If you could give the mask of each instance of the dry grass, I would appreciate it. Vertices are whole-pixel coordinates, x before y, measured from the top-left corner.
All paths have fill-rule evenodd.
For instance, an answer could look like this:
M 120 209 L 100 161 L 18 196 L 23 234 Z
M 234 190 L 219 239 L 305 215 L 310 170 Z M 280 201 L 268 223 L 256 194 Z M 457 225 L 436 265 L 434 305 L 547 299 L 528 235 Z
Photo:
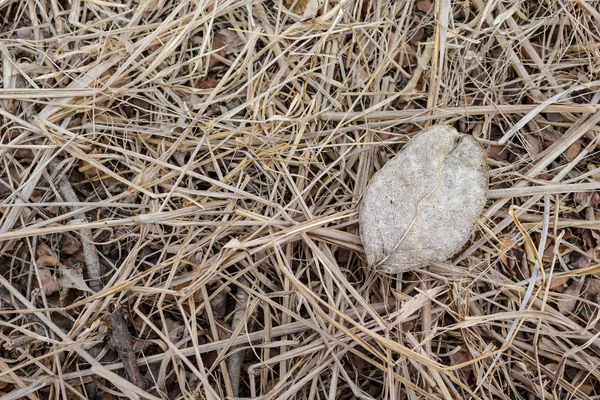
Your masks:
M 380 398 L 575 399 L 600 397 L 600 296 L 598 214 L 600 105 L 600 2 L 596 0 L 438 1 L 428 13 L 429 1 L 324 0 L 316 16 L 304 19 L 276 2 L 136 0 L 125 2 L 0 0 L 0 394 L 10 399 L 208 398 L 242 397 L 315 399 Z M 453 261 L 399 276 L 383 276 L 367 269 L 358 235 L 357 206 L 370 177 L 425 125 L 447 123 L 478 138 L 489 151 L 490 198 L 471 241 Z

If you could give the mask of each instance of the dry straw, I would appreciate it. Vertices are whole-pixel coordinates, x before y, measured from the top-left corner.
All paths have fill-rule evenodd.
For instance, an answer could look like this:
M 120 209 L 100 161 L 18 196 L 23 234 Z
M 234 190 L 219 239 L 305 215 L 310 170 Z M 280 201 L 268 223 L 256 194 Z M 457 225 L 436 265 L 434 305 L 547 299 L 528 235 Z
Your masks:
M 487 1 L 374 0 L 218 1 L 135 0 L 126 2 L 0 0 L 0 395 L 7 399 L 153 398 L 441 399 L 594 398 L 600 395 L 598 300 L 600 296 L 598 214 L 600 174 L 597 145 L 600 117 L 600 17 L 597 0 Z M 468 243 L 453 260 L 397 275 L 384 275 L 368 269 L 359 234 L 357 209 L 370 179 L 415 135 L 432 124 L 448 124 L 477 139 L 486 149 L 490 174 L 489 199 Z

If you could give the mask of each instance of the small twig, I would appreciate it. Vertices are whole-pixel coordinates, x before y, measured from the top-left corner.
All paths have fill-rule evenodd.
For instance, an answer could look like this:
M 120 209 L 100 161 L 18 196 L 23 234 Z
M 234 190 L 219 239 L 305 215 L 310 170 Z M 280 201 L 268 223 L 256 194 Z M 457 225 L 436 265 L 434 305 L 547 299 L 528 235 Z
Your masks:
M 0 287 L 0 303 L 3 301 L 11 305 L 16 310 L 20 310 L 27 309 L 25 305 L 17 299 L 12 296 L 8 290 Z M 21 347 L 34 341 L 37 337 L 33 336 L 23 335 L 16 338 L 4 344 L 4 347 L 9 350 Z M 24 313 L 21 316 L 29 323 L 34 323 L 39 327 L 34 331 L 35 335 L 42 337 L 46 337 L 46 331 L 40 326 L 41 322 L 34 314 Z
M 141 388 L 145 388 L 144 380 L 139 370 L 136 357 L 133 351 L 133 342 L 124 317 L 121 304 L 115 303 L 115 311 L 111 314 L 112 332 L 112 337 L 111 344 L 117 351 L 123 363 L 123 365 L 128 377 L 132 383 Z
M 73 346 L 72 349 L 87 362 L 90 364 L 92 373 L 108 380 L 111 380 L 113 384 L 127 396 L 131 398 L 138 399 L 142 397 L 153 399 L 159 398 L 150 394 L 123 379 L 118 375 L 110 371 L 101 364 L 84 349 L 80 346 Z M 75 341 L 64 332 L 49 318 L 40 311 L 35 311 L 34 315 L 39 319 L 40 323 L 56 334 L 62 340 L 68 344 L 75 344 Z M 12 295 L 28 309 L 34 310 L 36 308 L 20 293 L 0 274 L 0 285 L 4 286 L 8 291 Z
M 237 346 L 231 348 L 231 354 L 227 359 L 227 368 L 231 382 L 233 394 L 237 397 L 239 393 L 239 388 L 242 364 L 243 362 L 245 351 L 234 351 Z M 237 287 L 236 295 L 237 309 L 234 315 L 232 323 L 232 329 L 235 331 L 241 324 L 245 323 L 246 306 L 248 299 L 248 294 L 241 286 L 248 286 L 248 281 L 243 275 L 239 279 L 240 286 Z
M 180 355 L 187 358 L 196 354 L 206 354 L 213 351 L 219 351 L 229 346 L 233 347 L 246 346 L 262 341 L 267 333 L 263 330 L 236 337 L 233 340 L 227 339 L 220 340 L 196 346 L 184 348 L 179 350 Z M 289 323 L 283 326 L 272 327 L 269 333 L 273 339 L 299 333 L 316 328 L 308 321 L 303 320 L 298 322 Z M 138 361 L 139 364 L 153 364 L 161 362 L 168 356 L 168 352 L 158 354 L 149 356 L 143 360 Z M 373 310 L 378 313 L 385 312 L 394 312 L 396 309 L 392 302 L 372 304 Z M 92 375 L 92 370 L 81 370 L 74 373 L 68 373 L 64 375 L 64 379 L 70 379 Z M 117 363 L 104 365 L 105 368 L 112 371 L 124 368 L 123 361 Z M 365 310 L 360 308 L 356 311 L 352 310 L 348 310 L 347 315 L 353 318 L 357 318 Z M 413 321 L 417 319 L 417 315 L 407 318 L 404 322 Z M 434 312 L 438 313 L 442 310 L 437 308 Z
M 91 229 L 83 227 L 80 231 L 82 247 L 82 251 L 89 280 L 89 287 L 95 292 L 102 290 L 101 271 L 100 264 Z M 60 165 L 58 161 L 54 159 L 48 164 L 52 174 L 57 176 L 58 182 L 57 188 L 65 201 L 75 204 L 80 202 L 70 183 L 66 176 L 61 175 L 60 170 Z M 85 221 L 87 216 L 81 212 L 74 215 L 74 219 L 79 219 Z M 78 211 L 77 205 L 69 208 L 73 211 Z

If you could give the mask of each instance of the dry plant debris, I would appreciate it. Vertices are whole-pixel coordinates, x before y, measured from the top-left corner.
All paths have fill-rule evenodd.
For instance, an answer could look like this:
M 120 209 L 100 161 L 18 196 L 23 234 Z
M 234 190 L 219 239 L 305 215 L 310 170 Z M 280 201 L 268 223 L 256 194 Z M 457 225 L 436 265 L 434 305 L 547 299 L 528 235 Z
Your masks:
M 373 177 L 367 188 L 360 209 L 359 219 L 360 233 L 367 261 L 372 269 L 387 273 L 400 273 L 446 260 L 455 254 L 469 239 L 486 202 L 488 179 L 487 162 L 484 150 L 473 136 L 461 134 L 450 126 L 436 125 L 418 134 Z
M 599 158 L 600 105 L 600 3 L 596 0 L 485 1 L 481 0 L 321 0 L 215 1 L 138 0 L 126 2 L 0 0 L 0 397 L 40 399 L 193 399 L 245 398 L 348 399 L 530 399 L 597 398 L 600 394 L 600 311 Z M 477 140 L 487 151 L 489 174 L 488 199 L 469 242 L 445 263 L 390 276 L 370 269 L 359 235 L 358 210 L 369 181 L 417 134 L 432 125 L 448 125 Z

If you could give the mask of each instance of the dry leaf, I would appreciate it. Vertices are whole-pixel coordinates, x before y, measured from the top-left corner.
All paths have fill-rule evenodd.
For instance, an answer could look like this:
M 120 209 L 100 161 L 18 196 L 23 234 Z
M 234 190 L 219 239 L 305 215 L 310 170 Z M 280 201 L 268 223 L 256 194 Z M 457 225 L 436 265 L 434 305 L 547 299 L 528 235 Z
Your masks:
M 181 291 L 190 285 L 193 281 L 189 280 L 178 284 L 173 287 L 173 290 L 177 291 Z M 164 298 L 165 300 L 170 301 L 174 301 L 176 298 L 175 294 L 167 293 Z
M 80 163 L 79 171 L 83 173 L 84 174 L 86 178 L 94 178 L 100 176 L 100 171 L 94 166 L 88 162 L 84 160 L 81 160 Z M 91 155 L 94 154 L 101 154 L 100 150 L 96 149 L 91 150 L 91 152 L 87 153 Z
M 487 157 L 495 160 L 502 161 L 506 161 L 510 153 L 507 147 L 506 146 L 498 145 L 490 145 L 487 150 Z
M 46 268 L 38 268 L 38 274 L 39 282 L 41 282 L 41 290 L 45 295 L 49 295 L 54 293 L 60 290 L 60 286 L 56 279 L 56 277 L 52 275 L 50 270 Z
M 431 0 L 418 0 L 416 4 L 417 9 L 425 13 L 429 13 L 433 11 L 433 4 Z
M 459 365 L 463 363 L 469 362 L 472 358 L 471 354 L 464 348 L 460 348 L 458 351 L 454 352 L 450 355 L 450 365 L 452 366 Z M 461 379 L 464 383 L 468 383 L 471 377 L 473 372 L 471 366 L 467 366 L 457 370 L 457 373 Z
M 233 238 L 223 246 L 223 248 L 228 249 L 245 250 L 247 249 L 245 245 L 238 239 L 237 238 Z
M 511 240 L 512 239 L 506 238 L 502 238 L 500 242 L 500 246 L 499 246 L 501 254 L 500 257 L 501 262 L 507 267 L 508 267 L 508 252 L 516 243 Z
M 140 6 L 146 7 L 144 9 L 145 12 L 151 12 L 156 11 L 159 7 L 159 3 L 161 3 L 157 0 L 134 0 L 135 3 L 140 4 Z
M 553 238 L 548 237 L 546 240 L 544 249 L 542 257 L 542 261 L 547 262 L 551 262 L 554 257 L 554 254 L 556 246 L 555 242 Z M 538 253 L 539 246 L 541 241 L 541 233 L 535 233 L 535 245 L 534 254 L 528 255 L 528 259 L 532 264 L 535 263 L 536 256 L 534 255 Z M 569 247 L 563 244 L 558 246 L 558 253 L 563 254 L 563 255 L 570 251 Z M 563 241 L 572 237 L 572 234 L 569 232 L 567 230 L 563 236 Z
M 582 383 L 577 386 L 577 389 L 581 392 L 588 396 L 592 395 L 593 390 L 594 392 L 595 386 L 589 383 L 587 383 L 589 380 L 590 379 L 586 380 L 586 383 Z
M 500 14 L 495 18 L 492 24 L 494 26 L 500 25 L 501 24 L 512 16 L 517 10 L 516 4 L 510 8 L 506 9 Z
M 81 244 L 78 239 L 70 235 L 66 235 L 62 243 L 62 245 L 61 249 L 63 253 L 70 255 L 74 254 L 81 248 Z
M 393 59 L 400 64 L 399 65 L 405 68 L 410 67 L 408 66 L 416 65 L 417 61 L 417 54 L 415 49 L 413 45 L 407 42 L 400 46 Z
M 284 4 L 287 9 L 296 14 L 302 16 L 302 20 L 307 19 L 314 18 L 317 14 L 321 5 L 319 0 L 285 0 Z
M 171 342 L 176 343 L 180 341 L 183 336 L 184 332 L 184 325 L 179 321 L 167 317 L 166 321 L 167 332 L 169 332 L 169 338 Z
M 564 120 L 560 114 L 558 113 L 546 113 L 546 119 L 551 122 L 563 122 Z
M 58 282 L 63 289 L 69 289 L 71 288 L 92 293 L 93 292 L 88 286 L 85 282 L 83 277 L 81 268 L 79 267 L 68 268 L 61 265 L 59 269 L 61 276 L 58 280 Z
M 553 289 L 557 291 L 563 291 L 566 287 L 566 283 L 569 281 L 570 277 L 568 276 L 560 276 L 556 277 L 552 277 L 550 284 L 550 289 Z
M 530 273 L 532 272 L 536 261 L 538 260 L 538 252 L 536 247 L 533 242 L 533 241 L 527 239 L 531 239 L 527 236 L 524 241 L 523 246 L 525 251 L 527 264 L 528 264 L 530 269 Z
M 44 243 L 38 245 L 36 252 L 38 257 L 36 261 L 37 265 L 41 267 L 56 266 L 58 265 L 60 261 L 58 255 L 49 247 Z
M 536 174 L 536 179 L 550 181 L 555 178 L 556 175 L 545 172 L 544 172 L 537 175 Z
M 526 264 L 526 255 L 524 250 L 520 247 L 516 247 L 510 250 L 510 257 L 508 257 L 508 265 L 506 269 L 512 277 L 517 277 L 517 272 L 522 270 L 521 264 Z M 527 274 L 529 271 L 527 268 Z
M 208 79 L 204 79 L 199 82 L 198 87 L 200 89 L 212 89 L 218 86 L 218 85 L 220 81 L 214 78 L 206 78 Z
M 600 195 L 596 191 L 592 192 L 577 192 L 573 193 L 573 198 L 574 202 L 580 205 L 587 207 L 591 206 L 592 207 L 597 207 L 600 202 Z
M 240 36 L 234 31 L 229 29 L 221 29 L 215 34 L 215 39 L 224 46 L 225 53 L 226 55 L 236 53 L 240 51 L 244 47 L 244 42 Z
M 526 149 L 529 155 L 534 159 L 543 151 L 543 144 L 541 140 L 537 136 L 533 135 L 528 135 L 526 136 L 525 137 L 525 143 Z
M 597 169 L 597 167 L 596 165 L 592 163 L 588 163 L 587 166 L 587 168 L 589 172 L 593 171 Z M 600 182 L 600 173 L 597 172 L 593 174 L 590 176 L 596 181 Z
M 76 251 L 73 255 L 73 258 L 77 261 L 82 262 L 80 263 L 85 263 L 85 258 L 83 254 L 83 250 L 81 247 L 80 249 Z
M 226 57 L 226 45 L 225 38 L 217 33 L 214 35 L 212 43 L 212 51 L 216 54 L 221 57 Z M 216 57 L 210 56 L 208 62 L 208 66 L 210 70 L 220 62 Z
M 600 294 L 600 279 L 590 277 L 587 283 L 587 286 L 585 290 L 585 298 L 591 301 L 597 301 L 598 298 Z
M 219 318 L 223 318 L 226 314 L 227 306 L 227 293 L 224 289 L 215 294 L 211 296 L 210 304 L 214 315 Z
M 564 315 L 568 315 L 574 311 L 582 289 L 584 281 L 583 276 L 579 279 L 574 280 L 566 289 L 561 292 L 563 296 L 561 300 L 557 300 L 558 310 Z
M 229 54 L 236 53 L 243 47 L 244 43 L 242 39 L 237 34 L 237 33 L 228 29 L 221 29 L 215 33 L 212 43 L 212 51 L 220 57 L 224 57 Z M 208 61 L 210 69 L 216 66 L 220 61 L 215 57 L 210 56 Z
M 576 141 L 567 149 L 565 153 L 565 157 L 570 161 L 571 161 L 577 157 L 581 151 L 581 143 L 580 141 Z
M 157 40 L 151 44 L 146 48 L 146 52 L 150 55 L 161 50 L 163 47 L 162 43 L 161 42 Z
M 32 150 L 27 148 L 20 148 L 22 149 L 17 149 L 14 155 L 17 160 L 22 163 L 30 163 L 34 160 L 35 156 Z
M 366 190 L 359 216 L 360 232 L 369 266 L 381 272 L 399 273 L 444 260 L 452 256 L 466 243 L 485 204 L 488 181 L 487 165 L 484 150 L 473 136 L 461 134 L 451 127 L 439 125 L 426 130 L 416 136 L 374 176 Z
M 574 269 L 584 269 L 590 267 L 591 263 L 589 259 L 587 257 L 583 256 L 582 256 L 578 258 L 572 265 Z
M 583 230 L 581 234 L 581 238 L 583 242 L 583 248 L 586 252 L 591 250 L 595 248 L 597 244 L 591 230 Z

